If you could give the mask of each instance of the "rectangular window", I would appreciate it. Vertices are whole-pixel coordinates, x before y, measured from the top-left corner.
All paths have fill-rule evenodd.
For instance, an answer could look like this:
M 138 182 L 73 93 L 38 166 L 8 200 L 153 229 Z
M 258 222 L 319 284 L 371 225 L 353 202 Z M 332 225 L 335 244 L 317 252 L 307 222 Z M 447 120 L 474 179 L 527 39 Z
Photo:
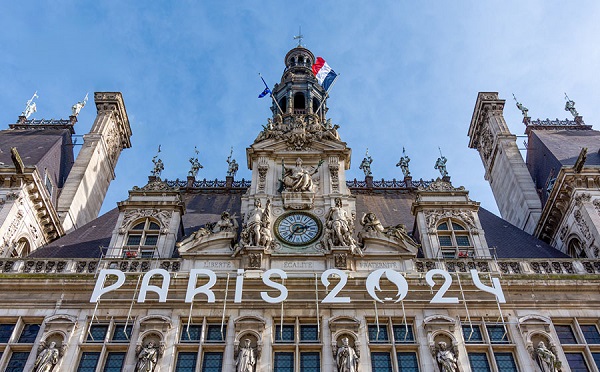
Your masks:
M 589 372 L 589 369 L 585 361 L 583 354 L 579 353 L 565 353 L 566 358 L 569 366 L 572 372 Z
M 0 324 L 0 343 L 8 343 L 8 341 L 9 341 L 15 326 L 14 324 Z
M 300 341 L 303 342 L 309 342 L 318 343 L 319 341 L 319 334 L 317 325 L 300 325 Z
M 223 352 L 205 352 L 204 354 L 202 366 L 202 372 L 221 372 L 222 368 Z
M 40 325 L 36 324 L 26 324 L 23 328 L 23 329 L 19 338 L 18 343 L 34 343 L 40 328 Z
M 573 331 L 570 325 L 555 325 L 555 329 L 557 333 L 557 335 L 559 339 L 562 344 L 577 344 L 577 342 Z
M 585 339 L 588 344 L 600 344 L 600 334 L 596 325 L 581 325 L 580 327 L 584 335 Z
M 390 354 L 386 352 L 371 352 L 371 363 L 373 372 L 392 372 L 392 366 Z
M 294 353 L 290 352 L 274 352 L 274 372 L 294 372 Z
M 513 354 L 509 352 L 505 352 L 501 353 L 497 351 L 494 355 L 495 360 L 498 367 L 499 371 L 506 372 L 518 372 L 514 358 Z
M 490 372 L 490 368 L 488 359 L 486 353 L 469 353 L 468 355 L 471 368 L 471 370 L 479 372 Z
M 206 341 L 209 342 L 224 342 L 226 335 L 226 327 L 224 324 L 221 332 L 221 325 L 218 325 L 214 324 L 212 325 L 208 325 L 206 335 Z
M 140 245 L 141 241 L 141 234 L 137 235 L 133 235 L 131 234 L 128 236 L 127 245 L 132 246 L 136 246 Z
M 111 341 L 114 342 L 129 342 L 131 338 L 131 335 L 133 326 L 131 325 L 127 325 L 127 329 L 125 329 L 125 324 L 116 324 L 113 333 Z
M 201 331 L 202 327 L 201 325 L 190 324 L 188 329 L 187 323 L 182 326 L 181 336 L 180 341 L 183 342 L 199 342 L 200 340 Z M 220 338 L 220 334 L 219 332 L 219 336 Z M 220 328 L 219 331 L 220 333 Z
M 368 327 L 369 341 L 373 343 L 385 343 L 389 342 L 389 338 L 388 334 L 387 327 L 386 325 L 380 325 L 378 328 L 377 325 L 369 325 Z
M 398 352 L 397 355 L 398 366 L 400 372 L 419 372 L 419 368 L 418 363 L 417 356 L 415 352 Z
M 597 352 L 593 352 L 595 353 L 592 353 L 592 357 L 596 366 L 596 367 L 600 368 L 600 353 Z
M 300 355 L 300 372 L 320 372 L 320 354 L 317 352 L 301 352 Z
M 86 352 L 82 353 L 77 372 L 94 372 L 98 363 L 100 355 L 100 352 Z
M 463 325 L 462 328 L 463 333 L 463 337 L 465 341 L 465 343 L 483 343 L 483 339 L 480 326 L 476 325 L 471 326 L 469 325 Z
M 456 250 L 442 250 L 442 257 L 445 259 L 452 259 L 456 258 Z
M 468 236 L 461 235 L 457 235 L 455 236 L 457 244 L 460 247 L 467 247 L 471 246 L 471 244 Z
M 29 356 L 29 352 L 13 352 L 11 356 L 7 366 L 4 372 L 20 372 L 24 371 L 25 364 Z
M 91 325 L 88 333 L 86 341 L 89 342 L 98 342 L 102 343 L 105 340 L 108 329 L 108 325 Z
M 146 235 L 144 245 L 149 246 L 156 246 L 157 244 L 158 239 L 158 235 Z
M 449 236 L 439 235 L 441 236 L 438 236 L 440 246 L 443 247 L 448 247 L 453 246 L 451 239 L 451 237 Z
M 275 342 L 278 343 L 287 343 L 294 342 L 294 325 L 284 325 L 286 324 L 282 325 L 284 326 L 278 325 L 275 326 Z
M 178 354 L 175 368 L 175 372 L 195 372 L 196 368 L 197 358 L 197 352 L 182 352 Z M 205 362 L 206 360 L 206 352 L 205 354 Z
M 504 325 L 488 325 L 487 328 L 488 333 L 490 340 L 491 343 L 507 343 L 509 342 L 508 338 L 508 334 L 506 329 Z
M 399 325 L 394 325 L 393 328 L 394 338 L 396 343 L 414 343 L 414 337 L 413 332 L 412 325 L 406 325 L 403 324 Z
M 118 372 L 122 371 L 122 369 L 125 358 L 126 352 L 109 352 L 107 356 L 103 372 Z

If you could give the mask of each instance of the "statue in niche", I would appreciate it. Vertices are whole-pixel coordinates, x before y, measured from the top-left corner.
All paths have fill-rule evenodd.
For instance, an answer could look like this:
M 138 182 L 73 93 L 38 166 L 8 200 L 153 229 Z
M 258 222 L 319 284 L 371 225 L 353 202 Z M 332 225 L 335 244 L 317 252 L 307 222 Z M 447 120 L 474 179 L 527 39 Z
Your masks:
M 359 356 L 353 347 L 349 346 L 349 339 L 345 336 L 342 340 L 342 345 L 338 349 L 336 358 L 337 372 L 357 372 L 359 365 Z
M 312 176 L 316 174 L 323 161 L 320 161 L 317 166 L 309 170 L 304 168 L 302 165 L 302 159 L 298 158 L 294 167 L 287 168 L 282 161 L 283 173 L 283 180 L 282 180 L 284 188 L 287 191 L 297 192 L 314 191 L 314 183 Z
M 405 149 L 403 146 L 403 155 L 400 159 L 398 163 L 397 162 L 396 167 L 400 167 L 403 174 L 405 178 L 410 176 L 409 165 L 410 159 L 405 153 Z
M 565 106 L 565 111 L 568 111 L 572 114 L 574 118 L 578 116 L 579 116 L 579 114 L 575 108 L 575 101 L 571 100 L 567 95 L 565 92 L 565 97 L 566 101 Z
M 548 349 L 543 341 L 540 341 L 535 349 L 533 353 L 534 358 L 536 361 L 542 372 L 558 372 L 561 366 L 561 362 L 557 360 L 556 355 L 549 349 Z
M 270 222 L 270 206 L 271 202 L 268 198 L 264 210 L 262 207 L 261 201 L 257 198 L 254 202 L 254 208 L 249 211 L 244 220 L 245 220 L 243 225 L 239 243 L 237 244 L 232 256 L 233 257 L 247 246 L 262 246 L 269 249 L 272 243 L 272 238 L 269 230 Z
M 440 341 L 437 346 L 435 356 L 440 372 L 458 372 L 458 361 L 456 353 L 451 350 L 447 348 L 446 342 Z
M 325 232 L 323 242 L 325 247 L 330 250 L 333 246 L 350 247 L 351 254 L 358 254 L 362 256 L 363 254 L 358 245 L 352 236 L 354 220 L 342 206 L 342 200 L 339 198 L 335 198 L 335 207 L 331 207 L 326 216 L 325 221 Z
M 373 160 L 371 156 L 370 156 L 368 152 L 368 148 L 367 148 L 365 156 L 362 161 L 359 167 L 359 169 L 363 170 L 364 173 L 366 177 L 368 176 L 372 176 L 371 167 L 370 167 Z
M 56 346 L 56 342 L 52 341 L 47 347 L 46 342 L 42 341 L 38 350 L 38 354 L 35 362 L 33 372 L 51 372 L 62 356 L 66 347 L 63 343 L 62 349 L 58 349 Z
M 149 341 L 146 346 L 138 345 L 136 348 L 136 355 L 138 360 L 136 364 L 135 372 L 153 372 L 155 369 L 159 359 L 162 355 L 162 347 L 156 345 L 154 341 Z
M 254 372 L 254 367 L 256 363 L 256 358 L 254 350 L 251 346 L 251 339 L 245 339 L 243 347 L 239 350 L 238 355 L 236 361 L 236 372 Z

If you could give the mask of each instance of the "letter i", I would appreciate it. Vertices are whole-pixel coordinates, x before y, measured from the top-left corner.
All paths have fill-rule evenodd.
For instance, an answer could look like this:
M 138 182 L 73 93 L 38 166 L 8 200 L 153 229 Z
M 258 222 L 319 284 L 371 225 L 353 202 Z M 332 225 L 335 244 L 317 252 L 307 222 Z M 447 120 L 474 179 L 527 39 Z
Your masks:
M 241 303 L 242 301 L 242 295 L 244 276 L 244 269 L 238 269 L 237 271 L 236 284 L 235 292 L 234 303 Z

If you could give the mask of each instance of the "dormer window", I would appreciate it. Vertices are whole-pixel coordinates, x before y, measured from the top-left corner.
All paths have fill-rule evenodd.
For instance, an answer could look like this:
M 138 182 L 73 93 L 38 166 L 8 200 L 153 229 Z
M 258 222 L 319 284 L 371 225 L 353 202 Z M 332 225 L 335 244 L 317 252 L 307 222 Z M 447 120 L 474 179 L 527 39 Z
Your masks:
M 126 241 L 126 245 L 123 250 L 123 256 L 127 258 L 134 258 L 139 257 L 146 258 L 150 258 L 154 257 L 159 236 L 160 226 L 157 222 L 150 218 L 145 218 L 147 219 L 135 223 L 128 232 Z
M 442 258 L 453 258 L 474 257 L 474 248 L 468 230 L 460 224 L 449 219 L 441 221 L 437 227 L 437 232 Z

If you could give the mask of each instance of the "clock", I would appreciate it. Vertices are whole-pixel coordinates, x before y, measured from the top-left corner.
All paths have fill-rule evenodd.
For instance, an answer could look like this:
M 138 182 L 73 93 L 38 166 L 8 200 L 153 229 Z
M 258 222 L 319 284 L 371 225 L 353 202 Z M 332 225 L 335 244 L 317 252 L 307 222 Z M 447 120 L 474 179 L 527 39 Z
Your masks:
M 317 217 L 305 212 L 292 212 L 280 216 L 275 222 L 274 228 L 277 238 L 286 244 L 293 246 L 304 246 L 315 242 L 320 237 L 322 229 L 322 223 Z

